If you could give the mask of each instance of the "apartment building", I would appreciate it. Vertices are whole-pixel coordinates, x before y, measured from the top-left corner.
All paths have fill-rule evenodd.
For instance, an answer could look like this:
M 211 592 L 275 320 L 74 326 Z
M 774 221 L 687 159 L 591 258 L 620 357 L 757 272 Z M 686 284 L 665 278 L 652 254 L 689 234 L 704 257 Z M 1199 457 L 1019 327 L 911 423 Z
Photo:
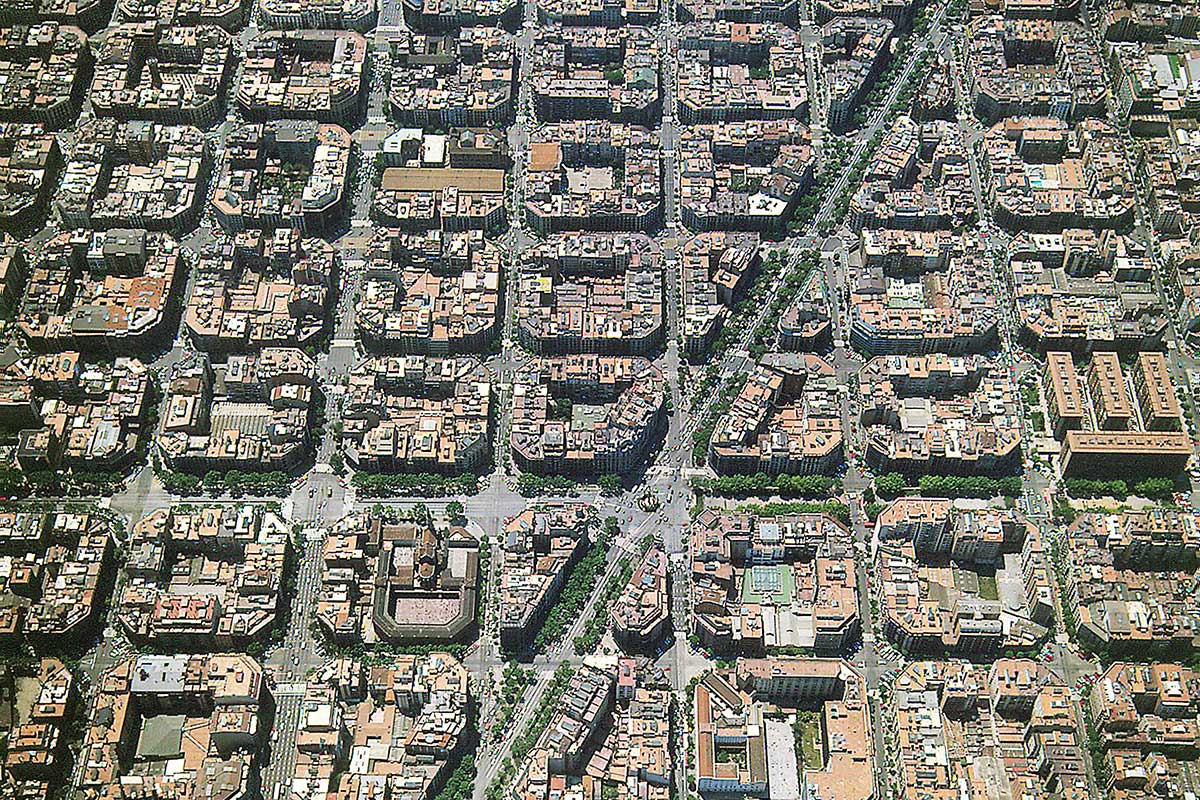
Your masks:
M 763 2 L 751 2 L 747 0 L 686 0 L 678 6 L 677 12 L 681 21 L 688 22 L 696 20 L 724 19 L 736 22 L 752 22 L 775 21 L 793 25 L 798 19 L 798 4 L 793 0 L 767 0 Z
M 1019 399 L 1007 377 L 993 374 L 991 365 L 976 355 L 968 357 L 933 354 L 921 356 L 879 356 L 868 362 L 859 373 L 860 424 L 866 435 L 866 459 L 878 473 L 897 471 L 905 474 L 1012 475 L 1021 463 L 1021 429 Z
M 436 797 L 452 773 L 452 766 L 469 745 L 469 720 L 473 704 L 467 667 L 450 654 L 436 651 L 423 655 L 401 655 L 384 666 L 371 666 L 345 658 L 333 660 L 315 672 L 306 684 L 301 700 L 292 774 L 285 779 L 295 797 L 325 796 L 356 797 L 386 787 L 403 797 L 421 800 Z
M 1054 576 L 1037 527 L 1013 512 L 959 508 L 937 500 L 901 497 L 881 513 L 876 573 L 883 589 L 881 601 L 884 632 L 905 653 L 991 654 L 1036 646 L 1053 629 L 1055 613 Z
M 1127 372 L 1114 352 L 1094 352 L 1086 369 L 1077 368 L 1069 352 L 1048 352 L 1043 382 L 1048 419 L 1056 438 L 1063 442 L 1059 461 L 1064 475 L 1176 475 L 1185 469 L 1193 448 L 1183 422 L 1182 410 L 1164 354 L 1156 351 L 1139 352 L 1136 366 Z
M 516 321 L 518 339 L 522 345 L 535 353 L 545 355 L 585 353 L 650 356 L 661 348 L 665 333 L 663 269 L 657 245 L 643 234 L 607 236 L 587 235 L 555 236 L 535 248 L 526 256 L 526 264 L 518 278 Z
M 822 269 L 814 268 L 808 273 L 795 296 L 784 309 L 776 325 L 779 347 L 784 351 L 823 352 L 833 344 L 833 326 L 832 315 L 835 303 Z
M 297 0 L 258 0 L 258 9 L 267 27 L 279 29 L 343 29 L 367 33 L 375 27 L 378 15 L 377 0 L 319 0 L 312 2 Z
M 537 128 L 531 141 L 524 212 L 530 225 L 544 235 L 564 231 L 611 231 L 652 232 L 663 224 L 663 206 L 661 161 L 657 136 L 647 129 L 601 120 L 577 120 Z
M 397 229 L 378 229 L 368 248 L 363 289 L 355 310 L 355 328 L 368 351 L 379 353 L 444 355 L 482 352 L 499 332 L 502 280 L 506 265 L 506 253 L 477 231 L 411 233 Z
M 107 517 L 94 513 L 22 511 L 0 513 L 0 641 L 16 652 L 24 644 L 34 645 L 44 652 L 55 652 L 80 645 L 89 640 L 100 623 L 103 603 L 112 590 L 115 568 L 115 546 L 111 522 Z
M 859 251 L 861 266 L 850 270 L 850 343 L 861 352 L 878 357 L 899 355 L 922 356 L 941 353 L 962 357 L 994 350 L 999 340 L 999 310 L 994 288 L 994 264 L 975 238 L 968 235 L 961 238 L 944 231 L 932 232 L 886 229 L 861 231 Z
M 679 319 L 684 337 L 684 351 L 690 362 L 701 361 L 723 329 L 734 305 L 747 292 L 762 264 L 758 235 L 753 233 L 713 231 L 696 235 L 682 245 L 679 255 L 682 280 L 682 303 L 684 310 Z
M 536 32 L 533 48 L 534 60 L 530 77 L 535 110 L 540 119 L 550 122 L 584 119 L 600 119 L 629 124 L 652 126 L 661 114 L 660 62 L 659 41 L 649 29 L 635 26 L 621 27 L 571 27 L 544 27 Z
M 717 421 L 708 448 L 708 463 L 720 474 L 832 474 L 843 461 L 843 438 L 836 377 L 832 366 L 816 355 L 799 353 L 767 355 L 749 375 L 724 416 Z
M 829 97 L 826 112 L 826 123 L 831 131 L 842 131 L 850 128 L 859 107 L 890 60 L 890 44 L 896 26 L 890 19 L 853 16 L 838 16 L 823 24 L 821 30 L 821 59 L 825 84 Z
M 919 5 L 909 0 L 817 0 L 815 7 L 815 17 L 818 24 L 824 24 L 837 17 L 849 16 L 878 17 L 892 21 L 898 29 L 907 29 L 911 24 Z
M 455 126 L 487 126 L 510 123 L 514 119 L 517 94 L 516 46 L 512 36 L 500 27 L 463 27 L 451 32 L 441 31 L 442 25 L 438 24 L 439 33 L 402 32 L 389 41 L 389 56 L 392 69 L 387 98 L 392 116 L 399 125 L 432 128 Z
M 556 602 L 570 572 L 590 546 L 592 531 L 597 522 L 595 509 L 578 503 L 556 503 L 527 508 L 521 513 L 504 522 L 502 543 L 503 559 L 499 573 L 499 626 L 501 646 L 508 652 L 523 652 L 533 643 L 547 615 Z
M 347 212 L 345 199 L 352 158 L 352 140 L 350 134 L 338 125 L 318 123 L 314 120 L 289 120 L 264 124 L 246 123 L 235 126 L 227 133 L 225 154 L 212 197 L 211 206 L 217 221 L 227 233 L 234 234 L 248 228 L 294 228 L 310 235 L 317 235 L 343 221 Z
M 941 498 L 901 497 L 884 506 L 876 521 L 876 532 L 881 541 L 912 541 L 916 557 L 929 561 L 949 560 L 987 565 L 1004 563 L 1005 554 L 1021 551 L 1031 524 L 1018 513 L 985 509 L 972 509 L 966 504 Z
M 1067 351 L 1079 355 L 1097 351 L 1112 351 L 1130 355 L 1142 350 L 1155 350 L 1160 346 L 1166 329 L 1166 314 L 1152 277 L 1157 268 L 1152 255 L 1133 239 L 1107 230 L 1066 229 L 1060 234 L 1022 234 L 1011 240 L 1009 252 L 1009 267 L 1015 291 L 1021 338 L 1027 347 L 1040 351 Z
M 1197 640 L 1197 607 L 1192 587 L 1200 545 L 1195 515 L 1166 509 L 1151 509 L 1140 512 L 1129 511 L 1111 515 L 1089 513 L 1080 516 L 1065 532 L 1064 545 L 1068 557 L 1063 562 L 1064 607 L 1071 609 L 1071 626 L 1078 641 L 1089 650 L 1114 654 L 1143 653 L 1150 646 L 1187 652 L 1195 648 Z
M 167 387 L 166 407 L 156 437 L 157 452 L 171 469 L 195 473 L 232 469 L 258 471 L 294 470 L 310 453 L 312 443 L 309 428 L 316 377 L 316 365 L 303 351 L 292 348 L 265 347 L 256 355 L 230 355 L 224 364 L 213 365 L 207 355 L 199 355 L 189 364 L 181 365 Z
M 973 221 L 978 215 L 966 142 L 959 126 L 941 119 L 918 123 L 908 116 L 900 116 L 895 121 L 865 169 L 862 185 L 852 195 L 848 214 L 850 227 L 856 229 L 894 229 L 923 232 L 957 230 Z
M 990 666 L 961 661 L 916 661 L 903 668 L 897 677 L 885 729 L 898 760 L 900 797 L 906 800 L 953 800 L 965 792 L 984 793 L 1003 787 L 1035 794 L 1053 794 L 1066 800 L 1083 800 L 1094 796 L 1085 761 L 1082 718 L 1068 685 L 1050 667 L 1027 659 L 1000 659 Z M 953 748 L 967 739 L 989 748 L 1020 747 L 1025 757 L 997 759 L 991 768 L 978 759 L 953 759 Z
M 409 355 L 370 357 L 351 370 L 342 407 L 342 441 L 347 460 L 357 469 L 369 472 L 424 472 L 454 474 L 481 470 L 490 463 L 493 415 L 491 374 L 476 358 Z
M 207 775 L 220 775 L 220 784 L 231 794 L 241 794 L 257 782 L 262 748 L 267 738 L 272 701 L 263 669 L 252 657 L 240 654 L 205 655 L 140 655 L 117 663 L 102 674 L 90 702 L 74 786 L 80 797 L 96 800 L 131 784 L 155 796 L 177 800 L 198 800 L 206 795 Z
M 843 524 L 824 514 L 797 514 L 761 517 L 706 508 L 692 523 L 687 533 L 691 542 L 692 630 L 703 646 L 723 655 L 756 655 L 788 648 L 804 648 L 826 654 L 837 653 L 856 642 L 861 632 L 858 589 L 849 532 Z
M 924 83 L 917 91 L 909 112 L 914 119 L 920 122 L 930 122 L 936 120 L 953 121 L 955 113 L 955 105 L 956 77 L 951 62 L 943 56 L 937 55 L 934 59 L 933 67 L 928 74 Z
M 617 645 L 627 652 L 653 651 L 662 643 L 671 627 L 671 613 L 669 587 L 670 571 L 667 554 L 657 547 L 650 547 L 643 555 L 641 561 L 633 571 L 612 608 L 612 634 Z
M 973 97 L 975 114 L 988 123 L 995 123 L 1006 117 L 1051 117 L 1072 121 L 1088 118 L 1104 118 L 1109 93 L 1106 69 L 1099 52 L 1079 22 L 1013 17 L 1006 12 L 1004 17 L 984 14 L 970 21 L 969 35 L 973 45 L 967 55 L 965 67 L 966 88 Z
M 694 691 L 692 725 L 696 755 L 694 773 L 697 789 L 702 797 L 756 798 L 802 796 L 806 793 L 833 800 L 866 800 L 874 795 L 872 742 L 865 680 L 846 660 L 778 657 L 766 659 L 738 659 L 734 668 L 704 673 Z M 810 769 L 796 751 L 797 741 L 788 723 L 773 714 L 770 707 L 793 709 L 818 704 L 822 730 L 822 767 Z
M 6 721 L 7 737 L 0 791 L 32 800 L 49 797 L 51 792 L 61 789 L 65 782 L 65 759 L 66 732 L 76 711 L 78 687 L 74 676 L 58 658 L 42 657 L 29 675 L 16 674 L 11 667 L 0 668 L 0 678 L 6 687 L 5 695 L 0 698 L 0 717 Z
M 0 229 L 17 231 L 29 228 L 43 221 L 54 186 L 62 166 L 62 157 L 56 138 L 39 123 L 0 123 Z
M 361 111 L 368 56 L 367 39 L 352 30 L 268 30 L 260 33 L 246 44 L 241 74 L 236 89 L 236 99 L 243 113 L 252 120 L 297 119 L 314 119 L 328 123 L 351 120 Z
M 66 25 L 76 25 L 88 31 L 93 31 L 104 26 L 109 20 L 112 8 L 106 5 L 106 0 L 29 0 L 24 2 L 0 9 L 0 24 L 33 24 L 45 21 L 51 21 Z
M 1185 1 L 1167 6 L 1130 0 L 1111 0 L 1101 5 L 1097 26 L 1103 31 L 1104 38 L 1109 41 L 1148 41 L 1163 40 L 1170 36 L 1194 37 L 1200 28 L 1200 10 L 1194 2 Z
M 18 359 L 0 372 L 0 408 L 5 411 L 4 427 L 17 435 L 15 458 L 19 467 L 27 472 L 67 468 L 88 471 L 120 471 L 132 464 L 148 432 L 144 429 L 151 377 L 147 368 L 140 360 L 120 356 L 109 362 L 88 362 L 75 350 Z
M 505 788 L 505 800 L 549 800 L 555 796 L 568 800 L 584 800 L 597 794 L 599 785 L 605 785 L 616 800 L 666 800 L 671 792 L 673 760 L 670 737 L 671 719 L 671 697 L 665 682 L 656 678 L 651 670 L 639 670 L 631 659 L 603 659 L 575 670 L 548 724 L 520 765 L 512 784 Z M 626 775 L 624 780 L 612 781 L 616 775 Z
M 688 125 L 753 120 L 808 119 L 809 97 L 802 50 L 794 30 L 775 23 L 743 23 L 717 19 L 686 24 L 681 30 L 677 74 L 679 84 L 677 104 L 681 121 Z
M 539 21 L 543 24 L 552 23 L 567 26 L 597 26 L 620 27 L 627 25 L 654 25 L 659 19 L 659 0 L 540 0 L 537 4 Z
M 123 22 L 157 22 L 173 26 L 217 26 L 230 33 L 235 33 L 245 25 L 247 18 L 246 4 L 240 0 L 116 0 L 116 18 Z
M 233 43 L 228 33 L 214 25 L 167 25 L 158 20 L 118 24 L 106 31 L 96 57 L 89 97 L 92 110 L 98 116 L 122 119 L 141 119 L 173 124 L 193 125 L 205 129 L 223 118 L 225 97 L 235 66 Z
M 0 49 L 7 54 L 0 64 L 0 121 L 43 124 L 50 130 L 64 128 L 75 120 L 81 108 L 87 88 L 87 76 L 93 60 L 87 36 L 79 28 L 54 21 L 34 22 L 27 20 L 14 24 L 0 25 Z
M 322 239 L 304 238 L 298 230 L 280 228 L 269 234 L 258 230 L 242 231 L 230 239 L 218 240 L 213 247 L 201 253 L 193 287 L 184 312 L 184 328 L 196 347 L 207 352 L 255 352 L 264 347 L 303 346 L 317 339 L 327 326 L 326 311 L 331 301 L 331 287 L 337 264 L 334 248 Z
M 244 648 L 253 642 L 264 640 L 285 622 L 278 617 L 289 571 L 296 569 L 290 551 L 291 524 L 271 510 L 247 504 L 193 508 L 185 506 L 158 508 L 140 519 L 129 532 L 120 593 L 115 599 L 116 621 L 128 638 L 139 645 L 176 651 L 202 651 Z
M 1195 340 L 1200 326 L 1200 254 L 1193 240 L 1195 225 L 1196 170 L 1200 163 L 1200 124 L 1195 120 L 1171 120 L 1171 134 L 1153 138 L 1144 138 L 1145 148 L 1137 166 L 1137 178 L 1147 187 L 1146 216 L 1161 237 L 1159 275 L 1172 303 L 1178 308 L 1181 332 L 1190 341 Z
M 79 138 L 70 152 L 54 201 L 64 226 L 72 228 L 135 228 L 182 233 L 195 227 L 202 209 L 205 183 L 210 165 L 210 153 L 203 133 L 195 127 L 167 125 L 141 120 L 121 121 L 108 118 L 93 118 L 80 128 Z
M 11 318 L 18 307 L 24 292 L 28 275 L 28 265 L 23 248 L 19 242 L 8 235 L 4 233 L 0 238 L 0 316 L 6 319 Z
M 666 381 L 659 368 L 642 357 L 579 354 L 534 360 L 516 374 L 511 394 L 512 414 L 509 437 L 512 458 L 519 468 L 529 472 L 588 476 L 629 474 L 647 461 L 666 433 Z
M 520 4 L 512 0 L 402 0 L 402 13 L 409 29 L 426 33 L 438 33 L 461 28 L 485 26 L 512 28 L 516 26 Z
M 685 226 L 696 231 L 725 230 L 746 230 L 777 234 L 784 231 L 799 202 L 812 186 L 816 160 L 811 146 L 811 133 L 805 125 L 792 119 L 778 119 L 699 125 L 683 129 L 681 136 L 681 173 L 679 195 L 681 218 Z
M 1059 232 L 1066 228 L 1123 229 L 1133 223 L 1134 195 L 1130 169 L 1118 133 L 1106 122 L 1089 118 L 1073 126 L 1055 117 L 1027 117 L 999 121 L 986 132 L 981 144 L 981 167 L 990 174 L 986 192 L 998 224 L 1012 231 Z
M 15 318 L 19 330 L 34 352 L 84 351 L 93 354 L 124 354 L 148 352 L 165 346 L 175 335 L 188 259 L 179 243 L 168 234 L 136 229 L 113 229 L 101 232 L 83 230 L 65 231 L 52 237 L 37 248 L 38 255 L 30 267 L 26 292 Z
M 1111 665 L 1095 683 L 1086 698 L 1086 708 L 1100 741 L 1102 773 L 1107 779 L 1103 787 L 1115 796 L 1131 800 L 1145 800 L 1158 796 L 1186 796 L 1200 788 L 1194 775 L 1194 747 L 1200 736 L 1196 720 L 1197 700 L 1200 682 L 1192 668 L 1176 663 L 1140 663 L 1118 662 Z

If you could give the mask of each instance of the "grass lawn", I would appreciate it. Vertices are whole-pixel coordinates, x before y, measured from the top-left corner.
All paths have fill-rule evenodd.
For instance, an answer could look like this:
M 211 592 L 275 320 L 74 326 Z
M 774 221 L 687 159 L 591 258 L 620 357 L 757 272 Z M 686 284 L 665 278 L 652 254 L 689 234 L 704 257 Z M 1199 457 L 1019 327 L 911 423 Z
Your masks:
M 979 595 L 982 599 L 987 600 L 994 601 L 999 599 L 997 583 L 995 576 L 983 575 L 979 575 L 978 579 L 979 583 Z
M 823 760 L 820 723 L 820 713 L 813 711 L 797 711 L 797 718 L 794 728 L 798 753 L 801 760 L 801 769 L 818 770 L 823 767 Z

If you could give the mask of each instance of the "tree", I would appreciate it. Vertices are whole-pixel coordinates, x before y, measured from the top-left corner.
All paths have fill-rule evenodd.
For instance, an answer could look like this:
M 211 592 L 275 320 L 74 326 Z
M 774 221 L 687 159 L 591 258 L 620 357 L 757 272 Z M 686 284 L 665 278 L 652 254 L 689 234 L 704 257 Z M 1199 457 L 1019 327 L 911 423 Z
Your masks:
M 1170 497 L 1174 491 L 1174 481 L 1169 478 L 1163 478 L 1146 478 L 1136 483 L 1134 487 L 1134 493 L 1138 495 L 1154 499 L 1165 499 Z
M 1078 478 L 1069 478 L 1064 481 L 1067 492 L 1074 497 L 1093 497 L 1110 496 L 1122 500 L 1126 498 L 1129 492 L 1128 484 L 1123 480 L 1102 480 Z
M 995 496 L 1017 497 L 1022 493 L 1021 477 L 1011 476 L 997 479 L 985 476 L 931 475 L 923 475 L 918 482 L 920 493 L 925 496 L 989 498 Z
M 887 499 L 891 499 L 899 495 L 904 489 L 905 485 L 905 481 L 902 475 L 896 472 L 891 472 L 876 478 L 875 485 L 875 491 L 881 497 Z
M 524 497 L 531 497 L 548 494 L 574 494 L 578 488 L 576 482 L 566 476 L 558 475 L 543 476 L 530 473 L 522 473 L 517 479 L 517 492 Z
M 427 506 L 423 503 L 418 503 L 413 506 L 412 513 L 413 520 L 419 524 L 427 524 L 431 519 L 431 515 Z
M 616 496 L 620 494 L 623 489 L 621 479 L 618 475 L 612 474 L 606 474 L 599 477 L 597 482 L 602 492 L 605 496 Z
M 447 503 L 446 508 L 447 515 L 452 523 L 457 525 L 461 525 L 466 522 L 465 511 L 465 506 L 460 502 L 456 500 Z

